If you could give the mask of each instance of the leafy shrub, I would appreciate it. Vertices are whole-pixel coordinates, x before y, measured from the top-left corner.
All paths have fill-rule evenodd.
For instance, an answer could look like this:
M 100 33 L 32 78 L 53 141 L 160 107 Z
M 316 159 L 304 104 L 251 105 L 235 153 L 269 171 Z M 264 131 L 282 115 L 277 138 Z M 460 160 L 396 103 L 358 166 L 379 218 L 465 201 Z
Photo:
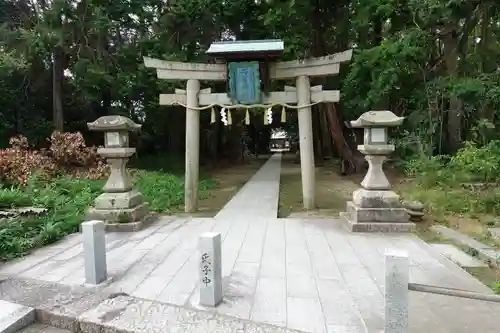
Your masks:
M 425 202 L 427 209 L 433 212 L 467 214 L 471 215 L 480 214 L 487 214 L 500 215 L 500 190 L 494 186 L 490 187 L 476 187 L 463 186 L 464 183 L 498 183 L 500 179 L 500 141 L 492 141 L 482 147 L 467 141 L 463 148 L 459 150 L 455 156 L 421 157 L 407 162 L 405 166 L 406 172 L 417 180 L 417 186 L 413 188 L 411 192 L 405 195 L 407 199 Z
M 427 186 L 433 186 L 437 185 L 446 180 L 446 176 L 445 178 L 444 175 L 447 171 L 446 166 L 449 159 L 445 156 L 434 156 L 428 157 L 424 156 L 420 156 L 405 163 L 404 167 L 406 174 L 417 179 L 422 185 Z
M 37 173 L 41 176 L 50 178 L 56 174 L 57 170 L 57 166 L 54 161 L 50 156 L 45 155 L 43 151 L 30 150 L 27 138 L 23 136 L 18 136 L 10 139 L 9 142 L 11 147 L 6 149 L 0 150 L 0 181 L 13 184 L 19 184 L 26 185 L 31 176 Z
M 500 179 L 500 141 L 495 140 L 490 142 L 486 145 L 479 147 L 475 144 L 471 142 L 466 142 L 465 147 L 459 150 L 455 156 L 451 160 L 451 166 L 455 171 L 459 171 L 463 178 L 462 181 L 472 181 L 495 182 Z
M 98 155 L 96 147 L 87 147 L 84 140 L 83 135 L 79 132 L 74 133 L 54 131 L 50 139 L 50 149 L 51 156 L 59 167 L 64 169 L 65 172 L 76 177 L 85 177 L 91 179 L 99 179 L 103 177 L 107 174 L 107 166 L 103 158 Z
M 419 183 L 426 186 L 439 185 L 447 185 L 451 186 L 469 182 L 500 182 L 500 141 L 491 141 L 487 145 L 479 146 L 471 142 L 466 142 L 464 147 L 458 151 L 456 155 L 452 157 L 448 156 L 436 156 L 430 157 L 422 156 L 411 160 L 405 163 L 405 170 L 408 175 L 417 179 Z
M 94 166 L 100 159 L 97 153 L 97 149 L 94 147 L 87 147 L 84 139 L 81 133 L 79 132 L 74 133 L 53 131 L 50 140 L 50 148 L 51 156 L 58 165 L 73 166 Z
M 50 148 L 47 150 L 37 150 L 31 149 L 27 138 L 23 136 L 12 137 L 9 142 L 11 147 L 6 149 L 0 150 L 0 181 L 5 183 L 14 184 L 27 185 L 30 178 L 36 174 L 40 177 L 45 178 L 50 178 L 62 173 L 73 175 L 75 177 L 85 177 L 91 179 L 99 179 L 106 175 L 108 171 L 107 167 L 103 159 L 97 155 L 97 149 L 94 147 L 87 147 L 81 133 L 63 133 L 55 131 L 50 138 Z

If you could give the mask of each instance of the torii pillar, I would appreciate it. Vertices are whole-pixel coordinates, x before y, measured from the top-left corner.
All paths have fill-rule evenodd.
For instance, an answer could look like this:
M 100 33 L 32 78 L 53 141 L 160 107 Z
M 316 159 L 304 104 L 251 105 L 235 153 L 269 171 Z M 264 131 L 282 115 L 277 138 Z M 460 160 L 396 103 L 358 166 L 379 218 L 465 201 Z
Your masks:
M 311 105 L 297 110 L 298 114 L 299 134 L 300 140 L 299 139 L 301 170 L 303 205 L 304 209 L 311 210 L 315 208 L 315 169 L 313 137 L 312 120 L 312 114 Z M 308 76 L 303 75 L 296 78 L 297 99 L 298 105 L 306 105 L 311 103 L 311 91 L 310 80 Z
M 309 77 L 335 75 L 339 73 L 340 63 L 350 61 L 352 54 L 352 49 L 343 52 L 318 58 L 271 63 L 269 69 L 270 80 L 277 80 L 296 79 L 296 87 L 285 87 L 285 92 L 271 92 L 267 95 L 262 95 L 262 104 L 282 103 L 298 105 L 298 113 L 303 203 L 305 210 L 315 209 L 315 173 L 312 122 L 311 103 L 328 102 L 338 102 L 340 98 L 340 91 L 323 91 L 321 86 L 311 87 Z M 199 111 L 196 107 L 214 104 L 231 105 L 233 101 L 224 93 L 211 93 L 209 89 L 200 90 L 200 80 L 207 81 L 226 81 L 226 64 L 185 63 L 172 61 L 166 61 L 144 57 L 145 67 L 156 68 L 158 79 L 175 80 L 187 80 L 186 90 L 176 90 L 175 94 L 160 94 L 160 105 L 171 105 L 177 103 L 186 105 L 186 143 L 185 174 L 185 212 L 190 213 L 196 211 L 198 200 L 199 161 L 199 136 L 200 122 Z
M 200 84 L 199 80 L 193 79 L 188 79 L 186 87 L 186 106 L 187 104 L 186 115 L 185 162 L 185 211 L 190 213 L 197 210 L 198 202 L 199 165 L 200 130 L 200 111 L 192 108 L 198 107 L 198 95 L 200 91 Z

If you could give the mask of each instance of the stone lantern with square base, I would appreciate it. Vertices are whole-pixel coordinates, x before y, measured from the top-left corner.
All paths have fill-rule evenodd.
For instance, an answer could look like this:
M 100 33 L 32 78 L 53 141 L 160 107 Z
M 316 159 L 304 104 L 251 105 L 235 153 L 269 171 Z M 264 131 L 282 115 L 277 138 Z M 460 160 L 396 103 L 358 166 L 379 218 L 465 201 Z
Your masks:
M 94 207 L 90 208 L 86 218 L 89 220 L 100 220 L 105 221 L 107 230 L 114 231 L 133 231 L 141 229 L 146 219 L 150 217 L 148 204 L 143 199 L 142 194 L 135 190 L 131 179 L 127 171 L 126 166 L 129 159 L 136 151 L 137 149 L 129 147 L 129 131 L 140 131 L 141 125 L 135 123 L 128 118 L 121 116 L 103 116 L 91 123 L 87 123 L 89 130 L 95 131 L 102 131 L 105 135 L 105 147 L 97 149 L 98 154 L 105 158 L 110 168 L 110 174 L 106 183 L 103 188 L 103 193 L 95 199 Z
M 358 150 L 365 155 L 370 167 L 361 184 L 361 188 L 353 192 L 353 200 L 347 203 L 347 212 L 340 215 L 349 231 L 364 232 L 405 232 L 413 230 L 415 225 L 409 221 L 409 217 L 405 208 L 401 205 L 399 196 L 391 189 L 391 185 L 383 170 L 383 163 L 388 155 L 395 150 L 395 146 L 388 143 L 388 128 L 401 125 L 405 118 L 399 117 L 390 111 L 369 111 L 360 116 L 356 121 L 351 121 L 351 127 L 356 128 L 364 128 L 364 144 L 358 146 Z

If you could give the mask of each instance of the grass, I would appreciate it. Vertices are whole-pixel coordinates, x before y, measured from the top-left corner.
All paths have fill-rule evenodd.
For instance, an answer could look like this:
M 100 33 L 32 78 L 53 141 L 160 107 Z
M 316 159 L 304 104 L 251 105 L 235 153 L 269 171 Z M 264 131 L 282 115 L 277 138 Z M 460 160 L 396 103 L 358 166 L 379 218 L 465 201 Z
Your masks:
M 0 222 L 0 260 L 8 260 L 22 255 L 34 248 L 54 242 L 66 235 L 77 231 L 85 216 L 86 210 L 93 204 L 94 200 L 101 192 L 105 180 L 96 180 L 76 179 L 64 176 L 48 181 L 43 181 L 34 179 L 25 187 L 9 187 L 0 189 L 0 199 L 4 208 L 28 206 L 41 207 L 48 209 L 47 213 L 39 217 L 35 216 L 26 217 L 22 216 L 7 218 Z M 153 211 L 163 213 L 171 213 L 177 211 L 183 205 L 184 197 L 184 178 L 162 171 L 154 171 L 138 170 L 133 173 L 134 181 Z M 199 188 L 200 197 L 204 199 L 210 195 L 209 191 L 217 186 L 214 180 L 206 179 L 200 181 Z
M 47 181 L 33 178 L 27 186 L 0 187 L 0 209 L 4 209 L 31 206 L 47 208 L 47 213 L 41 216 L 20 216 L 0 219 L 0 261 L 7 261 L 24 255 L 37 248 L 54 242 L 69 234 L 77 231 L 85 216 L 86 210 L 91 207 L 96 197 L 101 194 L 105 180 L 96 180 L 78 179 L 63 176 Z M 137 189 L 141 192 L 153 211 L 166 214 L 178 214 L 183 211 L 184 197 L 184 179 L 183 164 L 177 159 L 160 158 L 162 159 L 145 158 L 144 161 L 134 160 L 131 174 Z M 246 163 L 228 168 L 208 169 L 200 168 L 199 197 L 200 215 L 213 217 L 254 173 L 266 159 L 252 159 Z
M 134 175 L 136 187 L 141 192 L 153 211 L 161 213 L 175 213 L 182 209 L 184 202 L 184 178 L 168 173 L 161 171 L 147 171 L 141 170 Z M 199 196 L 200 200 L 207 199 L 210 195 L 210 190 L 216 188 L 217 184 L 213 179 L 202 179 L 199 183 Z
M 14 217 L 3 219 L 0 223 L 0 260 L 8 260 L 19 256 L 34 248 L 51 243 L 61 238 L 65 235 L 76 231 L 83 218 L 85 211 L 100 192 L 103 182 L 78 179 L 71 179 L 67 177 L 61 177 L 48 182 L 39 181 L 35 179 L 30 182 L 28 186 L 23 188 L 19 187 L 5 188 L 0 189 L 0 198 L 9 198 L 9 207 L 18 207 L 28 205 L 47 208 L 48 212 L 42 216 Z
M 426 213 L 425 222 L 419 225 L 420 229 L 425 229 L 434 224 L 441 224 L 468 235 L 477 240 L 490 246 L 500 248 L 499 242 L 492 238 L 488 229 L 500 225 L 500 221 L 496 213 L 498 203 L 496 202 L 500 199 L 498 190 L 473 191 L 457 187 L 424 187 L 414 183 L 405 183 L 395 187 L 405 200 L 417 200 L 423 202 L 426 208 Z
M 493 290 L 495 294 L 500 294 L 500 270 L 495 268 L 487 267 L 473 267 L 469 268 L 464 268 L 467 272 L 475 277 L 484 284 L 489 287 Z

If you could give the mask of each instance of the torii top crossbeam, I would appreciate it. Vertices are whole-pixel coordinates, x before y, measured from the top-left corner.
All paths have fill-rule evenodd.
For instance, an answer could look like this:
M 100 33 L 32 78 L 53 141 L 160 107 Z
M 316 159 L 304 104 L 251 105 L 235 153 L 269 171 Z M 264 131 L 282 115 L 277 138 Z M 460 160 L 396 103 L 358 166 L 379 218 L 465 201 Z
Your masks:
M 352 57 L 352 49 L 346 51 L 322 57 L 278 62 L 271 63 L 269 69 L 270 79 L 277 80 L 295 78 L 302 75 L 312 77 L 335 75 L 339 73 L 340 63 L 349 62 Z M 185 63 L 185 62 L 168 61 L 146 57 L 144 57 L 144 63 L 146 67 L 156 69 L 158 78 L 168 80 L 186 80 L 191 79 L 213 81 L 224 81 L 227 79 L 226 74 L 226 64 Z

